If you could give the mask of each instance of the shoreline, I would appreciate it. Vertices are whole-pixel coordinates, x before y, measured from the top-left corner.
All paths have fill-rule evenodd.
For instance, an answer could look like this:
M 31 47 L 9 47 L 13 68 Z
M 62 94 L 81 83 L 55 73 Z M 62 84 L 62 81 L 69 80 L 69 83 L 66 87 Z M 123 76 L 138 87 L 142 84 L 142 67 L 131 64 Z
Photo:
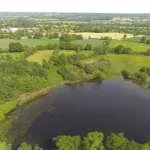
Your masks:
M 50 86 L 46 88 L 44 88 L 40 90 L 28 93 L 23 93 L 25 94 L 20 95 L 17 101 L 18 101 L 15 108 L 14 106 L 13 109 L 9 110 L 10 111 L 5 114 L 2 115 L 8 116 L 7 115 L 18 107 L 19 107 L 23 106 L 22 107 L 27 104 L 33 101 L 39 97 L 41 97 L 49 93 L 50 91 L 51 93 L 51 89 L 55 88 L 62 85 L 66 85 L 71 86 L 79 84 L 84 84 L 84 83 L 96 81 L 97 82 L 101 82 L 104 80 L 100 81 L 92 80 L 84 81 L 86 80 L 82 81 L 78 80 L 79 81 L 66 81 L 61 83 L 57 85 Z M 148 85 L 150 82 L 147 82 Z M 103 80 L 109 79 L 107 78 Z M 149 87 L 146 88 L 150 89 Z M 15 100 L 14 103 L 16 103 Z

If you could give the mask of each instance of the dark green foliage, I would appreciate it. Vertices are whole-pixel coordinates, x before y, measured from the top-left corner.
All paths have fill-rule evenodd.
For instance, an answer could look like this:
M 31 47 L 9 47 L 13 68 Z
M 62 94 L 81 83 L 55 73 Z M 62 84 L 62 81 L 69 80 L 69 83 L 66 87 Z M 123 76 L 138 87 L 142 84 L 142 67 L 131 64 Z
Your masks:
M 127 36 L 126 33 L 123 37 L 124 41 L 127 37 Z
M 150 40 L 148 40 L 147 39 L 146 44 L 150 44 Z
M 130 54 L 132 51 L 132 49 L 130 48 L 124 48 L 123 53 L 124 54 Z
M 106 37 L 101 37 L 101 40 L 105 40 L 107 46 L 108 45 L 111 43 L 112 39 L 111 37 L 105 36 Z
M 142 38 L 141 36 L 141 40 L 140 38 L 141 43 L 145 43 L 146 41 L 146 37 L 144 35 Z
M 117 133 L 119 134 L 112 133 L 107 137 L 106 138 L 104 142 L 103 143 L 104 135 L 102 132 L 95 131 L 88 133 L 85 137 L 81 138 L 80 136 L 60 135 L 54 138 L 53 139 L 53 140 L 55 144 L 51 149 L 56 150 L 148 150 L 150 149 L 149 142 L 143 144 L 137 143 L 137 142 L 133 140 L 129 141 L 128 139 L 124 137 L 124 133 Z M 34 145 L 35 146 L 26 143 L 24 141 L 18 149 L 19 150 L 43 150 L 38 144 Z M 6 142 L 0 142 L 0 150 L 12 150 L 11 148 L 11 144 L 7 144 Z
M 96 80 L 100 81 L 104 80 L 105 77 L 103 71 L 104 73 L 109 66 L 110 66 L 110 62 L 106 60 L 102 59 L 98 61 L 89 63 L 86 63 L 86 64 L 81 61 L 81 58 L 76 60 L 76 58 L 74 58 L 78 55 L 72 55 L 73 59 L 72 62 L 74 59 L 76 63 L 75 64 L 73 64 L 77 66 L 68 65 L 70 66 L 66 65 L 66 66 L 59 69 L 58 70 L 57 72 L 66 80 L 75 81 L 83 81 Z M 71 59 L 70 55 L 69 58 Z
M 81 69 L 83 69 L 85 67 L 85 63 L 84 63 L 80 61 L 78 61 L 77 63 L 76 61 L 76 66 L 80 68 Z
M 92 79 L 99 81 L 103 81 L 105 78 L 105 76 L 103 72 L 98 70 L 96 70 L 96 72 L 95 70 L 93 74 L 94 78 Z
M 53 38 L 59 38 L 59 34 L 55 32 L 54 34 L 53 32 Z
M 0 103 L 4 103 L 5 102 L 13 99 L 17 97 L 21 94 L 28 92 L 31 92 L 42 88 L 48 85 L 47 76 L 47 75 L 43 67 L 36 63 L 29 62 L 25 60 L 13 60 L 12 58 L 6 59 L 0 62 L 0 94 Z
M 78 67 L 74 66 L 69 66 L 71 67 L 65 67 L 58 69 L 58 71 L 57 72 L 62 75 L 65 80 L 74 81 L 78 81 L 82 80 L 82 73 L 83 75 L 82 71 L 79 70 Z
M 140 144 L 132 140 L 133 141 L 131 141 L 127 144 L 127 148 L 125 149 L 130 150 L 139 150 L 140 148 Z
M 32 149 L 31 145 L 28 144 L 24 142 L 25 143 L 22 143 L 20 147 L 19 146 L 18 150 L 32 150 Z
M 145 73 L 150 76 L 150 68 L 146 67 L 142 67 L 139 71 Z
M 128 71 L 124 70 L 123 69 L 122 74 L 125 80 L 126 79 L 131 79 L 131 75 Z
M 149 68 L 146 68 L 144 67 L 140 69 L 139 72 L 138 72 L 131 74 L 127 71 L 125 70 L 122 71 L 122 76 L 123 74 L 124 79 L 131 80 L 136 83 L 140 85 L 145 85 L 149 74 L 150 72 L 149 73 Z
M 147 74 L 142 72 L 143 73 L 139 72 L 135 72 L 137 73 L 132 74 L 132 81 L 136 83 L 141 85 L 145 85 L 147 80 Z
M 50 62 L 49 62 L 44 59 L 42 62 L 42 64 L 43 68 L 48 69 L 50 69 L 51 65 Z
M 76 64 L 77 59 L 77 55 L 69 55 L 68 54 L 67 59 L 70 64 Z
M 126 150 L 126 147 L 129 141 L 127 141 L 129 140 L 125 138 L 123 133 L 117 133 L 119 134 L 111 133 L 106 139 L 106 149 L 109 150 Z
M 12 41 L 9 45 L 9 52 L 20 52 L 24 51 L 24 48 L 22 44 L 18 42 L 13 43 Z
M 150 56 L 150 49 L 146 51 L 146 55 Z
M 148 144 L 149 143 L 140 144 L 132 140 L 133 141 L 130 141 L 127 145 L 126 150 L 149 150 L 150 148 Z
M 88 74 L 92 74 L 95 70 L 95 68 L 93 64 L 86 64 L 84 68 L 84 71 Z
M 67 62 L 67 58 L 65 54 L 62 54 L 57 57 L 58 58 L 52 59 L 54 65 L 57 66 L 63 66 L 67 65 L 68 61 Z
M 60 37 L 60 41 L 63 42 L 61 41 L 68 42 L 75 40 L 82 40 L 83 38 L 83 36 L 82 35 L 70 34 L 62 34 Z
M 53 139 L 56 143 L 57 149 L 58 150 L 80 150 L 81 148 L 80 149 L 81 145 L 81 140 L 80 136 L 68 136 L 70 135 L 66 136 L 61 136 L 61 135 Z
M 104 55 L 108 53 L 109 51 L 109 49 L 107 45 L 103 44 L 94 48 L 94 54 L 97 55 Z
M 47 49 L 49 50 L 53 50 L 53 43 L 52 45 L 51 43 L 47 45 Z
M 96 132 L 92 132 L 88 133 L 86 137 L 84 137 L 83 142 L 83 150 L 104 150 L 103 141 L 104 136 L 102 132 L 100 132 L 94 131 Z
M 78 49 L 83 50 L 83 46 L 81 45 L 75 44 L 71 44 L 73 43 L 61 41 L 60 44 L 60 49 L 63 50 L 73 50 L 78 51 Z
M 84 49 L 85 50 L 92 50 L 92 45 L 91 44 L 87 44 Z
M 114 53 L 117 54 L 129 54 L 133 51 L 132 50 L 131 48 L 126 48 L 122 45 L 118 45 L 118 46 L 114 48 Z

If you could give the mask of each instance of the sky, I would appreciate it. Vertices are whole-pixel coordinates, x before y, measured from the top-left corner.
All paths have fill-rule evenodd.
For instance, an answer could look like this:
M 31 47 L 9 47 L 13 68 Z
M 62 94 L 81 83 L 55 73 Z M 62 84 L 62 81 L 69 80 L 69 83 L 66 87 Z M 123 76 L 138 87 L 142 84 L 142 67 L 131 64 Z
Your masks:
M 0 7 L 0 12 L 4 11 L 23 12 L 88 12 L 107 13 L 150 13 L 150 0 L 1 0 Z

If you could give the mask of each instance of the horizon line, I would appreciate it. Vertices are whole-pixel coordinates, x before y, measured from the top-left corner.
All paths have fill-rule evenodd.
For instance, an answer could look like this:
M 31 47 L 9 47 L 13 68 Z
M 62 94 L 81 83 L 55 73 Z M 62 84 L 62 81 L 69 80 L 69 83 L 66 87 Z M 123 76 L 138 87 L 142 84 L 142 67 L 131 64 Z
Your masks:
M 85 13 L 83 14 L 89 13 L 104 14 L 150 14 L 150 12 L 61 12 L 57 11 L 59 12 L 55 11 L 54 12 L 44 11 L 0 11 L 0 13 Z

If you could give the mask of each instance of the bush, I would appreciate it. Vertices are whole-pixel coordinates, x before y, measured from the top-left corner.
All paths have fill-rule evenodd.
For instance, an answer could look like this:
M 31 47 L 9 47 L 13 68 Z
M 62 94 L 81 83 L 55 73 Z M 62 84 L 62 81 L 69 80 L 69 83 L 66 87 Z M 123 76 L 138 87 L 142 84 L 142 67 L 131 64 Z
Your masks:
M 82 149 L 87 150 L 104 150 L 103 141 L 104 136 L 102 132 L 100 132 L 94 131 L 96 132 L 92 132 L 88 133 L 86 137 L 84 137 L 83 142 L 83 144 L 84 148 Z
M 24 51 L 24 48 L 22 44 L 18 42 L 13 43 L 12 41 L 9 45 L 9 52 L 20 52 Z
M 92 50 L 92 45 L 91 44 L 87 44 L 84 49 L 85 50 Z
M 145 73 L 150 76 L 150 68 L 146 67 L 142 67 L 139 71 Z
M 109 49 L 107 45 L 103 44 L 94 48 L 94 54 L 97 55 L 104 55 L 108 53 L 109 51 Z
M 148 40 L 147 39 L 146 44 L 150 44 L 150 40 Z
M 132 79 L 134 82 L 139 84 L 142 85 L 146 84 L 147 78 L 147 74 L 142 72 L 141 74 L 141 72 L 137 72 L 137 73 L 132 74 Z
M 57 149 L 58 150 L 80 150 L 81 144 L 81 137 L 79 136 L 68 136 L 70 135 L 67 136 L 63 135 L 65 136 L 61 136 L 61 135 L 53 139 L 56 143 Z
M 128 71 L 124 70 L 123 69 L 122 74 L 125 80 L 126 79 L 131 79 L 131 75 Z
M 22 143 L 20 147 L 19 146 L 18 150 L 32 150 L 32 149 L 31 145 L 28 144 L 24 142 L 25 143 Z
M 146 55 L 149 55 L 150 57 L 150 49 L 146 51 Z
M 115 134 L 116 133 L 111 133 L 106 139 L 106 149 L 109 150 L 126 150 L 126 147 L 129 141 L 127 141 L 129 140 L 125 138 L 123 133 Z
M 92 74 L 93 73 L 95 69 L 93 64 L 86 64 L 84 68 L 84 71 L 88 74 Z

